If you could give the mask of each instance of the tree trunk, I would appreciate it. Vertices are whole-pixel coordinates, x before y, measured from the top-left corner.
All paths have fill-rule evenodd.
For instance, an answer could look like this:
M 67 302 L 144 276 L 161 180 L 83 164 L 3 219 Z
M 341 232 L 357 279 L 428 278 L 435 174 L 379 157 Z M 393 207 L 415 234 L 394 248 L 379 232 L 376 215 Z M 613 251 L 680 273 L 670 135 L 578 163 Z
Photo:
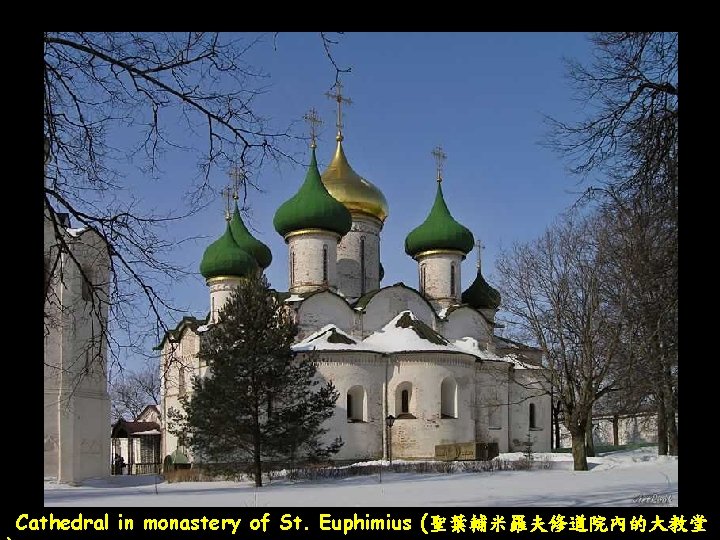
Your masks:
M 572 450 L 574 466 L 574 471 L 587 471 L 588 469 L 587 457 L 585 453 L 586 448 L 585 443 L 585 430 L 579 430 L 571 433 L 572 439 Z
M 613 433 L 613 446 L 617 447 L 620 443 L 619 442 L 619 417 L 616 413 L 615 415 L 613 415 L 612 423 Z
M 586 457 L 595 457 L 595 450 L 593 438 L 592 427 L 592 421 L 588 420 L 585 431 L 585 437 Z
M 553 407 L 553 417 L 555 436 L 555 449 L 559 449 L 561 445 L 560 434 L 560 423 L 559 419 L 560 405 L 558 402 L 557 406 Z
M 665 423 L 667 435 L 668 447 L 668 455 L 678 456 L 678 440 L 677 425 L 675 416 L 675 407 L 673 397 L 673 393 L 671 385 L 667 380 L 671 375 L 667 374 L 664 394 L 665 396 Z
M 261 434 L 259 420 L 260 416 L 259 413 L 260 407 L 256 400 L 254 410 L 255 408 L 254 443 L 253 448 L 254 470 L 255 487 L 262 487 L 262 473 L 261 450 Z
M 667 430 L 665 406 L 663 392 L 657 398 L 658 408 L 657 413 L 658 455 L 667 455 L 668 451 L 668 443 Z

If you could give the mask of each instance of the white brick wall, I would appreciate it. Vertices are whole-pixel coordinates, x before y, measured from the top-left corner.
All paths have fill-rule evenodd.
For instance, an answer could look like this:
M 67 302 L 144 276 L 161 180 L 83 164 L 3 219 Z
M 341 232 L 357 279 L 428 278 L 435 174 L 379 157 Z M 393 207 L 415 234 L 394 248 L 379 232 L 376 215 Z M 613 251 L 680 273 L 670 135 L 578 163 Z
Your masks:
M 290 292 L 297 293 L 305 293 L 315 290 L 320 287 L 327 286 L 333 288 L 337 287 L 337 234 L 316 232 L 291 236 L 288 240 L 288 264 Z M 324 279 L 324 250 L 327 250 L 327 280 Z
M 419 281 L 418 288 L 438 309 L 459 303 L 461 295 L 461 263 L 463 258 L 460 254 L 450 253 L 438 253 L 436 254 L 423 255 L 418 257 L 418 273 Z M 453 267 L 455 273 L 454 288 L 452 288 L 451 272 Z
M 382 222 L 372 217 L 354 214 L 351 231 L 344 236 L 338 245 L 337 254 L 338 290 L 349 298 L 357 298 L 366 292 L 372 291 L 379 288 L 380 239 L 379 235 L 382 228 Z M 361 259 L 363 240 L 364 242 L 364 266 Z M 365 283 L 363 287 L 361 270 L 364 269 Z

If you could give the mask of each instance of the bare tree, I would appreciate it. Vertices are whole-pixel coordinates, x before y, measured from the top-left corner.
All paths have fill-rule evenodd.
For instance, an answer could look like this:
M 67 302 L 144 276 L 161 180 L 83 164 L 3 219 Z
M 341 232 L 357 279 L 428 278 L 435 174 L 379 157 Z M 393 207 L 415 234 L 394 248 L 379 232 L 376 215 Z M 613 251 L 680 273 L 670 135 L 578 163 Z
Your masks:
M 123 418 L 131 420 L 135 420 L 148 405 L 159 405 L 160 386 L 159 371 L 155 366 L 149 364 L 136 371 L 126 371 L 123 376 L 110 384 L 110 392 L 112 415 L 113 422 Z
M 603 248 L 615 264 L 608 270 L 617 290 L 623 290 L 626 298 L 616 304 L 622 309 L 633 354 L 645 378 L 652 386 L 650 391 L 658 411 L 658 431 L 659 453 L 677 454 L 677 321 L 678 137 L 678 34 L 674 32 L 611 32 L 595 34 L 592 38 L 594 49 L 593 63 L 587 66 L 574 61 L 568 61 L 569 76 L 589 116 L 572 125 L 551 118 L 552 132 L 548 143 L 570 160 L 573 172 L 591 178 L 592 184 L 585 193 L 586 200 L 599 203 L 608 225 Z
M 603 266 L 594 237 L 596 221 L 577 217 L 569 217 L 547 230 L 540 239 L 526 244 L 518 244 L 500 256 L 497 265 L 504 297 L 504 305 L 519 336 L 536 342 L 544 353 L 554 397 L 562 410 L 562 419 L 572 438 L 572 450 L 575 470 L 587 470 L 587 432 L 591 423 L 593 406 L 598 399 L 610 391 L 616 383 L 614 377 L 623 357 L 622 322 L 603 294 Z
M 111 335 L 107 326 L 124 331 L 127 347 L 145 348 L 142 336 L 152 333 L 156 338 L 167 330 L 165 319 L 177 317 L 178 311 L 166 301 L 169 288 L 186 273 L 170 261 L 169 253 L 186 239 L 168 239 L 163 230 L 177 220 L 200 210 L 217 191 L 209 182 L 212 170 L 240 166 L 245 172 L 242 188 L 246 198 L 249 187 L 256 187 L 251 173 L 267 160 L 290 158 L 283 145 L 293 137 L 287 127 L 273 128 L 257 111 L 254 100 L 267 89 L 267 75 L 247 63 L 248 52 L 262 39 L 224 33 L 48 32 L 44 33 L 44 128 L 46 143 L 45 213 L 52 239 L 45 262 L 48 273 L 63 281 L 64 263 L 78 266 L 84 283 L 96 289 L 91 308 L 99 313 L 109 308 L 109 315 L 102 318 L 101 339 L 117 350 L 117 334 Z M 167 193 L 178 194 L 178 211 L 159 211 L 131 194 L 132 182 L 158 176 L 170 152 L 179 152 L 196 157 L 198 172 L 168 187 Z M 111 256 L 109 283 L 94 283 L 72 255 L 65 231 L 69 217 L 74 227 L 92 230 L 104 241 Z M 330 52 L 337 40 L 323 32 L 320 37 L 337 79 L 341 72 Z M 58 303 L 46 281 L 46 332 Z M 120 147 L 114 142 L 119 134 L 125 142 Z M 60 264 L 60 253 L 70 255 Z

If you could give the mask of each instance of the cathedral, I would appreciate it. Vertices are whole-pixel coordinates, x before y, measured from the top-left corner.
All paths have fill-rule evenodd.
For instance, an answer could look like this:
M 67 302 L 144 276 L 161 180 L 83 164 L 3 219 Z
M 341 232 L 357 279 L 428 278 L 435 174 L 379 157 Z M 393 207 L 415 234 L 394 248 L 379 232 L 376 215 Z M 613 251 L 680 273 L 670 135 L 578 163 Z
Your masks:
M 417 288 L 403 283 L 382 286 L 383 273 L 380 234 L 389 215 L 389 204 L 379 188 L 353 170 L 343 149 L 342 100 L 339 84 L 335 96 L 338 114 L 335 154 L 322 175 L 317 166 L 314 127 L 319 121 L 314 110 L 306 118 L 313 128 L 308 171 L 296 194 L 277 209 L 272 223 L 287 245 L 288 289 L 283 298 L 300 328 L 293 350 L 302 358 L 312 353 L 320 377 L 333 383 L 340 395 L 328 425 L 327 441 L 340 437 L 344 443 L 335 459 L 344 461 L 388 458 L 433 459 L 444 444 L 496 443 L 499 452 L 522 451 L 530 438 L 534 451 L 551 451 L 551 400 L 539 350 L 495 335 L 495 318 L 502 296 L 483 278 L 478 255 L 477 274 L 469 289 L 461 291 L 461 263 L 476 245 L 472 232 L 454 218 L 443 197 L 442 150 L 437 147 L 433 153 L 438 163 L 436 196 L 424 220 L 407 234 L 404 251 L 417 262 Z M 180 408 L 178 398 L 192 391 L 191 377 L 204 375 L 207 368 L 198 358 L 201 334 L 213 324 L 234 287 L 244 277 L 268 268 L 273 258 L 267 246 L 253 236 L 244 224 L 236 203 L 223 235 L 206 249 L 199 268 L 209 288 L 210 310 L 206 319 L 186 317 L 161 341 L 161 414 L 165 421 L 171 408 Z M 162 456 L 189 456 L 189 451 L 163 421 Z

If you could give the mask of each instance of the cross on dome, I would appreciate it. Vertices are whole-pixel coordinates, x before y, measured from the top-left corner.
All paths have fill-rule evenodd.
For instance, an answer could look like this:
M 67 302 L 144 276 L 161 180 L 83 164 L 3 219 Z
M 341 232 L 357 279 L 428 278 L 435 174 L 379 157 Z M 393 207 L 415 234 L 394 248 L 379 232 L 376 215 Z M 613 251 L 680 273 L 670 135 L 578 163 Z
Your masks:
M 336 101 L 337 103 L 337 118 L 336 125 L 338 130 L 336 140 L 341 141 L 343 140 L 342 130 L 343 126 L 342 119 L 342 104 L 344 103 L 348 105 L 352 105 L 352 99 L 343 97 L 342 92 L 343 84 L 338 80 L 333 87 L 336 91 L 334 93 L 330 92 L 325 92 L 327 97 Z

